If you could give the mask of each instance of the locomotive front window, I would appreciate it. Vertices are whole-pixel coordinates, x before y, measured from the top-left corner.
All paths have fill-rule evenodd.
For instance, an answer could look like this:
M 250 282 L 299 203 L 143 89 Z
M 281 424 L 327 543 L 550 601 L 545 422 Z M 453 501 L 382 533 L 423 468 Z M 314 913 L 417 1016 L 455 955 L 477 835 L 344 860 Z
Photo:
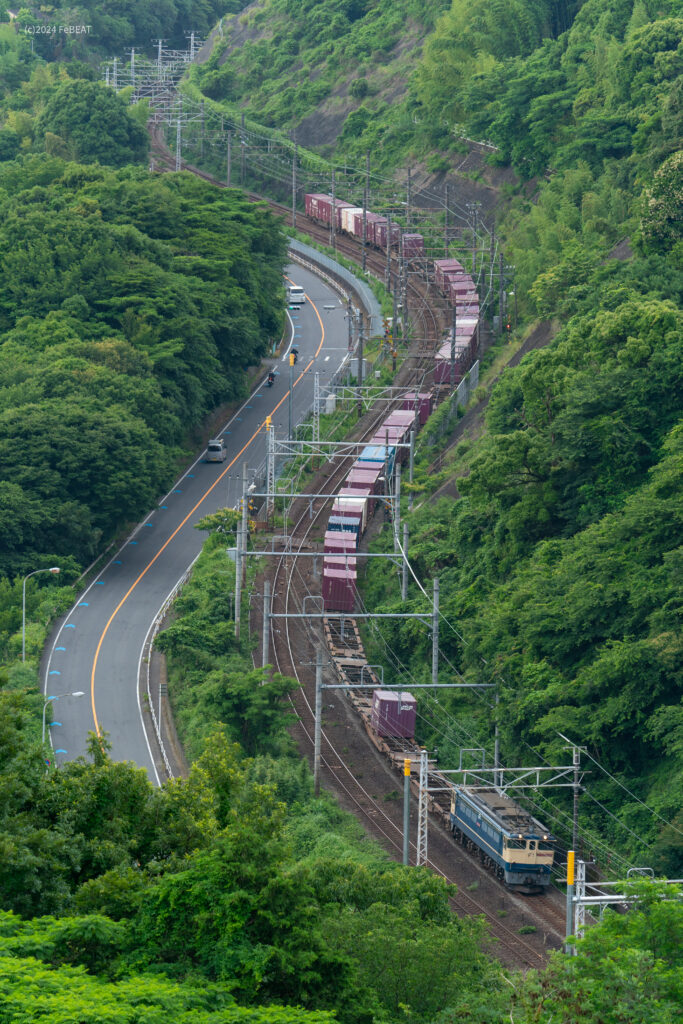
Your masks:
M 526 849 L 526 842 L 523 840 L 507 838 L 506 843 L 507 848 L 512 849 Z
M 555 846 L 551 843 L 542 841 L 539 841 L 538 846 L 539 850 L 553 850 Z

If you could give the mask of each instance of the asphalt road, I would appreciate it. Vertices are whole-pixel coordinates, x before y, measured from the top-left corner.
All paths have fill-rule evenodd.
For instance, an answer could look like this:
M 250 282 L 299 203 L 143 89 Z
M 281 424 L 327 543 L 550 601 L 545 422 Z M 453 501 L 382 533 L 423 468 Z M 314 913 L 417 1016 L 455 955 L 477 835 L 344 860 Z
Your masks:
M 85 590 L 53 635 L 45 670 L 44 691 L 46 696 L 84 691 L 81 698 L 62 696 L 54 702 L 50 737 L 57 762 L 71 760 L 85 753 L 88 732 L 98 729 L 108 732 L 114 760 L 129 760 L 146 769 L 152 782 L 160 781 L 145 730 L 138 694 L 138 678 L 144 645 L 155 620 L 166 599 L 198 554 L 207 535 L 192 525 L 203 516 L 224 506 L 234 507 L 241 494 L 241 466 L 245 460 L 253 470 L 263 463 L 266 453 L 264 421 L 271 414 L 277 438 L 288 435 L 289 366 L 288 349 L 273 363 L 277 378 L 272 388 L 265 387 L 266 371 L 254 391 L 220 432 L 227 442 L 228 458 L 224 463 L 205 463 L 201 454 Z M 292 398 L 294 424 L 312 405 L 315 371 L 324 384 L 341 362 L 347 350 L 347 327 L 344 304 L 328 285 L 309 272 L 293 264 L 287 270 L 287 277 L 305 288 L 308 302 L 290 313 L 293 341 L 299 345 Z

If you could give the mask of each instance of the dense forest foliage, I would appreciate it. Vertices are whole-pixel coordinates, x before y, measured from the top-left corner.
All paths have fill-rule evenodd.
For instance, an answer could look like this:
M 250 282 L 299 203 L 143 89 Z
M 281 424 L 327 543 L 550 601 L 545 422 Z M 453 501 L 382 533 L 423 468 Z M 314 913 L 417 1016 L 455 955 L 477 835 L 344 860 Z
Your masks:
M 587 0 L 568 31 L 530 53 L 483 63 L 476 70 L 445 60 L 437 45 L 452 27 L 455 9 L 437 27 L 415 79 L 425 115 L 418 131 L 431 133 L 432 144 L 448 146 L 449 125 L 435 116 L 442 109 L 499 144 L 496 162 L 512 161 L 522 176 L 548 169 L 532 203 L 519 197 L 499 227 L 516 268 L 516 290 L 521 314 L 556 317 L 563 327 L 554 345 L 503 376 L 490 401 L 486 436 L 475 445 L 461 446 L 436 481 L 429 476 L 436 449 L 425 443 L 421 490 L 433 493 L 450 473 L 458 476 L 459 501 L 420 502 L 410 519 L 418 577 L 441 579 L 446 674 L 462 672 L 469 681 L 498 682 L 506 762 L 528 763 L 542 756 L 562 764 L 565 732 L 584 744 L 615 779 L 594 768 L 582 809 L 586 848 L 608 864 L 616 851 L 676 876 L 683 866 L 680 665 L 681 354 L 683 349 L 683 121 L 680 113 L 683 25 L 681 4 L 609 3 Z M 442 698 L 423 723 L 423 740 L 454 756 L 457 746 L 489 745 L 494 714 L 487 702 Z M 399 660 L 415 676 L 423 676 L 430 644 L 412 628 L 396 626 L 371 639 L 375 655 Z M 396 607 L 388 574 L 373 564 L 365 599 L 372 607 Z M 562 835 L 568 835 L 566 810 L 537 796 L 535 805 Z M 375 146 L 387 124 L 373 125 Z
M 278 224 L 267 211 L 232 193 L 220 192 L 190 176 L 151 178 L 145 170 L 116 171 L 36 157 L 2 165 L 0 173 L 0 265 L 4 279 L 0 307 L 0 473 L 3 477 L 1 527 L 2 572 L 13 573 L 34 567 L 37 559 L 74 556 L 80 563 L 92 557 L 101 539 L 146 510 L 169 478 L 186 431 L 220 402 L 242 394 L 245 368 L 261 356 L 280 325 L 278 306 L 285 243 Z
M 150 51 L 154 42 L 161 38 L 168 47 L 186 48 L 188 35 L 194 30 L 198 39 L 204 39 L 220 16 L 241 10 L 248 0 L 115 0 L 82 0 L 74 2 L 39 3 L 29 1 L 10 5 L 15 12 L 20 29 L 33 39 L 35 51 L 48 60 L 86 59 L 104 54 L 110 57 L 129 47 Z M 72 31 L 81 27 L 86 31 Z
M 225 37 L 217 40 L 211 59 L 198 69 L 197 81 L 207 96 L 249 109 L 250 116 L 269 125 L 285 128 L 298 123 L 323 104 L 333 118 L 341 105 L 355 108 L 364 96 L 403 87 L 414 65 L 414 49 L 419 46 L 448 0 L 426 5 L 416 0 L 263 0 L 250 6 L 248 14 L 225 23 Z

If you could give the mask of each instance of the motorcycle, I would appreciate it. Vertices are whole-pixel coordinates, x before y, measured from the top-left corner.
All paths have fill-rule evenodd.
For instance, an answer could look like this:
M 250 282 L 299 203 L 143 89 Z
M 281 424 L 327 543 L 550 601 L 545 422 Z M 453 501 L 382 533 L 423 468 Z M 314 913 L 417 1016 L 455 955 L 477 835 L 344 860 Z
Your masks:
M 272 387 L 274 383 L 275 379 L 275 375 L 272 371 L 268 373 L 267 384 L 268 387 Z

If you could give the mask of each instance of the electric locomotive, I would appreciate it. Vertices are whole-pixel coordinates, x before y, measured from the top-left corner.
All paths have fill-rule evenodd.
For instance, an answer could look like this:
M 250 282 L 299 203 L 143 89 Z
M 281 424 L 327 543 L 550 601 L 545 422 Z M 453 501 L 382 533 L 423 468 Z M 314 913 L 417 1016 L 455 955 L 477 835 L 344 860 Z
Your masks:
M 475 789 L 471 787 L 456 786 L 451 795 L 450 825 L 454 837 L 464 845 L 479 850 L 480 861 L 508 885 L 521 891 L 532 892 L 542 891 L 550 882 L 556 840 L 543 825 L 508 796 L 494 788 Z

